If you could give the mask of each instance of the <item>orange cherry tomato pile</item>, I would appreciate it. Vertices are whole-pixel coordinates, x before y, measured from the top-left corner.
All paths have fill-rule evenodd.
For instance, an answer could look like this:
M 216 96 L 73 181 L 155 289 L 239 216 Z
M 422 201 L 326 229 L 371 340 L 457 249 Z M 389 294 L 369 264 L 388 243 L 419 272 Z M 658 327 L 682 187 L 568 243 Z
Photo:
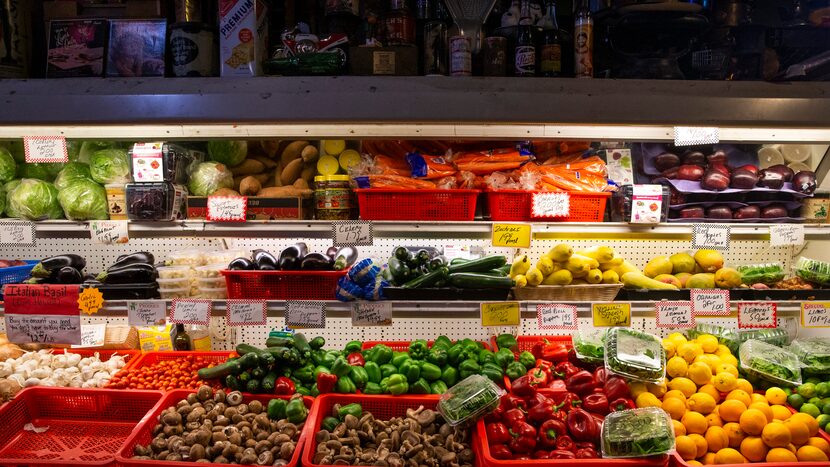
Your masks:
M 188 355 L 188 356 L 173 360 L 162 360 L 150 365 L 118 372 L 105 387 L 115 389 L 143 389 L 154 390 L 197 389 L 202 385 L 207 384 L 197 376 L 197 371 L 203 368 L 215 366 L 217 362 L 210 362 L 201 356 Z M 217 383 L 213 381 L 212 385 L 219 387 Z

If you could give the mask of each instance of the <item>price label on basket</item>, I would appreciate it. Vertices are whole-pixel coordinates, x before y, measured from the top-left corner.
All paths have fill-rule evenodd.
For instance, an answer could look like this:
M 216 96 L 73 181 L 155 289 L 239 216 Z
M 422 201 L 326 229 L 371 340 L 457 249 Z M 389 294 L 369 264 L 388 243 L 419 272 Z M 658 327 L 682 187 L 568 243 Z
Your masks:
M 129 326 L 149 326 L 164 325 L 166 320 L 167 312 L 166 301 L 143 300 L 141 301 L 127 301 L 128 321 Z
M 594 327 L 631 327 L 631 307 L 630 303 L 618 303 L 592 303 L 592 314 Z
M 570 215 L 570 195 L 565 192 L 553 192 L 549 193 L 533 193 L 531 201 L 531 216 L 535 218 L 547 218 L 566 217 Z
M 353 326 L 391 326 L 392 322 L 392 306 L 391 302 L 377 302 L 359 301 L 352 304 L 351 314 Z
M 227 300 L 226 305 L 226 321 L 228 326 L 266 325 L 267 319 L 267 305 L 265 300 Z
M 801 325 L 806 328 L 826 328 L 830 327 L 830 302 L 803 302 L 801 305 Z
M 106 327 L 106 323 L 101 324 L 83 325 L 81 328 L 81 343 L 78 345 L 72 345 L 71 348 L 77 348 L 100 347 L 104 345 L 105 341 Z
M 777 312 L 777 307 L 776 303 L 766 302 L 746 302 L 737 304 L 738 314 L 738 328 L 747 328 L 751 329 L 758 328 L 774 328 L 778 327 Z
M 482 326 L 519 326 L 520 322 L 520 306 L 519 302 L 495 302 L 491 303 L 480 303 L 481 322 Z
M 804 225 L 800 224 L 782 224 L 778 225 L 773 225 L 769 227 L 770 233 L 770 246 L 799 246 L 804 244 Z
M 662 328 L 691 328 L 695 326 L 696 322 L 694 314 L 692 310 L 692 305 L 690 301 L 663 301 L 659 302 L 655 302 L 656 320 L 656 326 Z
M 192 324 L 208 326 L 212 309 L 212 301 L 201 299 L 173 299 L 170 312 L 170 319 L 171 323 Z
M 693 311 L 696 316 L 704 315 L 723 316 L 729 316 L 731 308 L 730 301 L 730 295 L 728 290 L 702 289 L 692 289 L 690 292 L 690 297 L 692 304 Z
M 578 326 L 577 315 L 577 307 L 573 305 L 555 304 L 537 304 L 537 319 L 539 330 L 576 330 Z
M 333 244 L 335 247 L 354 246 L 369 246 L 373 245 L 373 225 L 371 221 L 343 221 L 332 223 Z
M 69 162 L 65 137 L 61 136 L 23 136 L 25 156 L 25 162 L 30 163 L 62 163 Z
M 90 235 L 93 242 L 106 245 L 119 244 L 124 244 L 129 242 L 128 221 L 124 220 L 110 220 L 102 221 L 91 221 L 89 224 Z
M 247 218 L 248 198 L 243 196 L 207 196 L 206 218 L 208 221 L 219 222 L 246 222 Z
M 36 243 L 36 232 L 34 222 L 18 221 L 2 221 L 0 224 L 0 246 L 30 246 L 34 247 Z
M 81 343 L 80 313 L 78 307 L 79 289 L 77 285 L 50 285 L 10 284 L 4 288 L 4 316 L 7 335 L 9 340 L 14 343 L 77 344 Z
M 291 328 L 325 328 L 326 322 L 326 311 L 325 302 L 321 301 L 286 301 L 285 318 L 286 325 Z
M 503 224 L 497 223 L 492 225 L 492 229 L 491 242 L 493 246 L 501 247 L 520 248 L 529 248 L 531 243 L 532 231 L 532 226 L 529 224 Z
M 692 248 L 699 249 L 729 250 L 731 230 L 729 225 L 718 225 L 696 224 L 693 226 L 692 239 Z

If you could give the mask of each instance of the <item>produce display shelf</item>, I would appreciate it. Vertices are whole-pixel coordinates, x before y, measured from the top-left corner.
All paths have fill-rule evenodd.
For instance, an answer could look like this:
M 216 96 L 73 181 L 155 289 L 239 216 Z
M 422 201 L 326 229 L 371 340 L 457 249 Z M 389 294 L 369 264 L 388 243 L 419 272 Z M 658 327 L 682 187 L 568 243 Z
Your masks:
M 236 353 L 232 351 L 211 351 L 207 352 L 199 351 L 165 351 L 161 352 L 147 352 L 142 354 L 129 369 L 138 369 L 149 366 L 161 361 L 174 360 L 189 356 L 198 357 L 203 357 L 209 362 L 220 364 L 225 362 L 229 358 Z

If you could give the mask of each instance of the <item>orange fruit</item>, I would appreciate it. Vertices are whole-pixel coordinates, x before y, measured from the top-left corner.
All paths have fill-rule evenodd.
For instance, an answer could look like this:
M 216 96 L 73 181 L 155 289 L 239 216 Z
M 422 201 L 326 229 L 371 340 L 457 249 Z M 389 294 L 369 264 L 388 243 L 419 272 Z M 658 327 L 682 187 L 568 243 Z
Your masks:
M 680 421 L 672 419 L 673 430 L 676 437 L 679 436 L 686 435 L 686 428 Z
M 790 418 L 792 414 L 785 406 L 781 405 L 773 405 L 769 408 L 771 408 L 775 420 L 786 420 Z
M 736 389 L 739 389 L 744 391 L 750 394 L 753 394 L 754 390 L 754 389 L 749 381 L 743 378 L 738 378 L 736 382 Z
M 781 388 L 777 387 L 772 387 L 767 389 L 765 393 L 765 397 L 769 404 L 778 405 L 782 405 L 786 403 L 787 396 L 785 392 Z
M 830 457 L 830 443 L 824 439 L 819 437 L 810 437 L 806 443 L 806 445 L 816 447 L 822 450 L 826 454 Z
M 798 460 L 802 462 L 825 462 L 829 460 L 827 454 L 817 447 L 804 445 L 798 449 L 796 455 Z
M 715 374 L 724 373 L 728 373 L 733 375 L 736 379 L 736 385 L 737 383 L 737 379 L 739 375 L 737 368 L 733 365 L 725 363 L 721 363 L 721 364 L 716 366 L 714 370 Z
M 711 383 L 701 386 L 698 390 L 699 393 L 705 393 L 710 395 L 717 402 L 721 401 L 721 396 L 719 391 Z
M 689 460 L 685 462 L 689 465 L 696 466 L 702 466 L 703 464 L 697 460 Z
M 690 460 L 696 458 L 697 450 L 697 446 L 694 440 L 693 440 L 688 436 L 683 435 L 676 437 L 676 450 L 678 454 L 685 460 Z
M 792 414 L 790 418 L 799 421 L 803 423 L 808 426 L 810 436 L 813 437 L 818 433 L 819 427 L 818 422 L 811 416 L 805 413 L 795 413 L 797 414 Z
M 720 416 L 716 413 L 711 413 L 705 417 L 709 425 L 709 427 L 718 426 L 716 427 L 721 427 L 723 426 L 723 422 Z
M 747 410 L 747 406 L 739 400 L 732 399 L 724 402 L 718 407 L 718 413 L 721 419 L 728 422 L 735 422 L 739 421 L 741 414 Z
M 712 465 L 716 463 L 716 454 L 713 452 L 707 452 L 700 460 L 701 464 L 704 465 Z
M 688 409 L 705 415 L 711 413 L 715 409 L 716 401 L 708 394 L 699 392 L 692 395 L 687 402 Z
M 763 412 L 757 409 L 748 409 L 740 415 L 739 423 L 743 432 L 749 435 L 760 435 L 767 423 L 767 419 Z
M 729 439 L 729 447 L 735 449 L 739 448 L 742 441 L 746 436 L 738 423 L 731 422 L 724 425 L 723 427 L 726 432 Z
M 638 408 L 651 407 L 661 407 L 662 403 L 658 397 L 653 394 L 648 392 L 641 393 L 636 399 L 635 403 Z
M 708 451 L 708 444 L 704 437 L 699 434 L 691 434 L 687 436 L 694 441 L 697 450 L 695 458 L 703 457 Z
M 686 412 L 686 404 L 682 401 L 677 398 L 671 397 L 673 398 L 667 398 L 662 401 L 661 407 L 665 412 L 669 414 L 672 419 L 676 420 L 680 420 Z
M 664 396 L 663 397 L 664 402 L 666 398 L 676 398 L 684 402 L 684 405 L 687 399 L 683 392 L 678 390 L 673 390 L 666 392 Z
M 750 462 L 760 462 L 764 461 L 769 450 L 769 449 L 760 437 L 751 436 L 746 438 L 741 442 L 740 451 Z
M 791 440 L 793 444 L 800 446 L 807 442 L 810 438 L 809 427 L 800 420 L 790 418 L 783 422 L 783 426 L 787 428 L 791 435 Z
M 764 395 L 750 392 L 751 403 L 760 403 L 768 406 L 769 404 Z
M 776 423 L 770 423 L 763 427 L 761 437 L 765 444 L 770 447 L 785 447 L 790 444 L 792 440 L 790 431 L 784 424 Z
M 695 412 L 686 412 L 681 419 L 681 423 L 686 427 L 687 433 L 692 434 L 697 434 L 701 435 L 705 433 L 708 428 L 708 423 L 706 419 L 702 414 Z
M 727 394 L 726 400 L 739 400 L 744 403 L 744 405 L 748 407 L 752 402 L 750 395 L 746 392 L 739 389 L 735 389 Z
M 747 463 L 747 459 L 738 451 L 732 448 L 726 448 L 719 450 L 716 454 L 716 464 L 732 464 Z
M 705 439 L 708 444 L 708 450 L 712 452 L 716 452 L 729 446 L 729 438 L 726 432 L 722 427 L 716 426 L 710 426 L 707 430 L 704 436 Z
M 797 453 L 797 449 L 794 444 L 791 443 L 786 446 L 786 449 L 795 454 Z
M 765 416 L 768 422 L 772 422 L 774 415 L 770 406 L 764 401 L 763 403 L 759 402 L 754 402 L 748 406 L 749 409 L 756 409 L 761 411 Z
M 795 454 L 789 450 L 784 448 L 772 448 L 767 454 L 765 458 L 766 462 L 797 462 L 798 460 Z

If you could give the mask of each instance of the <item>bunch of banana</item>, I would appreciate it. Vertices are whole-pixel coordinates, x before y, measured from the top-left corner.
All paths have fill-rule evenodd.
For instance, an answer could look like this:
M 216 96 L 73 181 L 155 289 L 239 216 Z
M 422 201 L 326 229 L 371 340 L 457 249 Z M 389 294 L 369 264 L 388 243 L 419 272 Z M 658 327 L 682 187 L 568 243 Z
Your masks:
M 514 279 L 517 287 L 548 285 L 617 284 L 625 273 L 632 272 L 640 272 L 637 268 L 623 258 L 615 256 L 613 249 L 606 246 L 598 246 L 575 253 L 572 247 L 566 244 L 558 244 L 539 259 L 536 265 L 532 265 L 527 255 L 517 256 L 511 266 L 510 277 Z

